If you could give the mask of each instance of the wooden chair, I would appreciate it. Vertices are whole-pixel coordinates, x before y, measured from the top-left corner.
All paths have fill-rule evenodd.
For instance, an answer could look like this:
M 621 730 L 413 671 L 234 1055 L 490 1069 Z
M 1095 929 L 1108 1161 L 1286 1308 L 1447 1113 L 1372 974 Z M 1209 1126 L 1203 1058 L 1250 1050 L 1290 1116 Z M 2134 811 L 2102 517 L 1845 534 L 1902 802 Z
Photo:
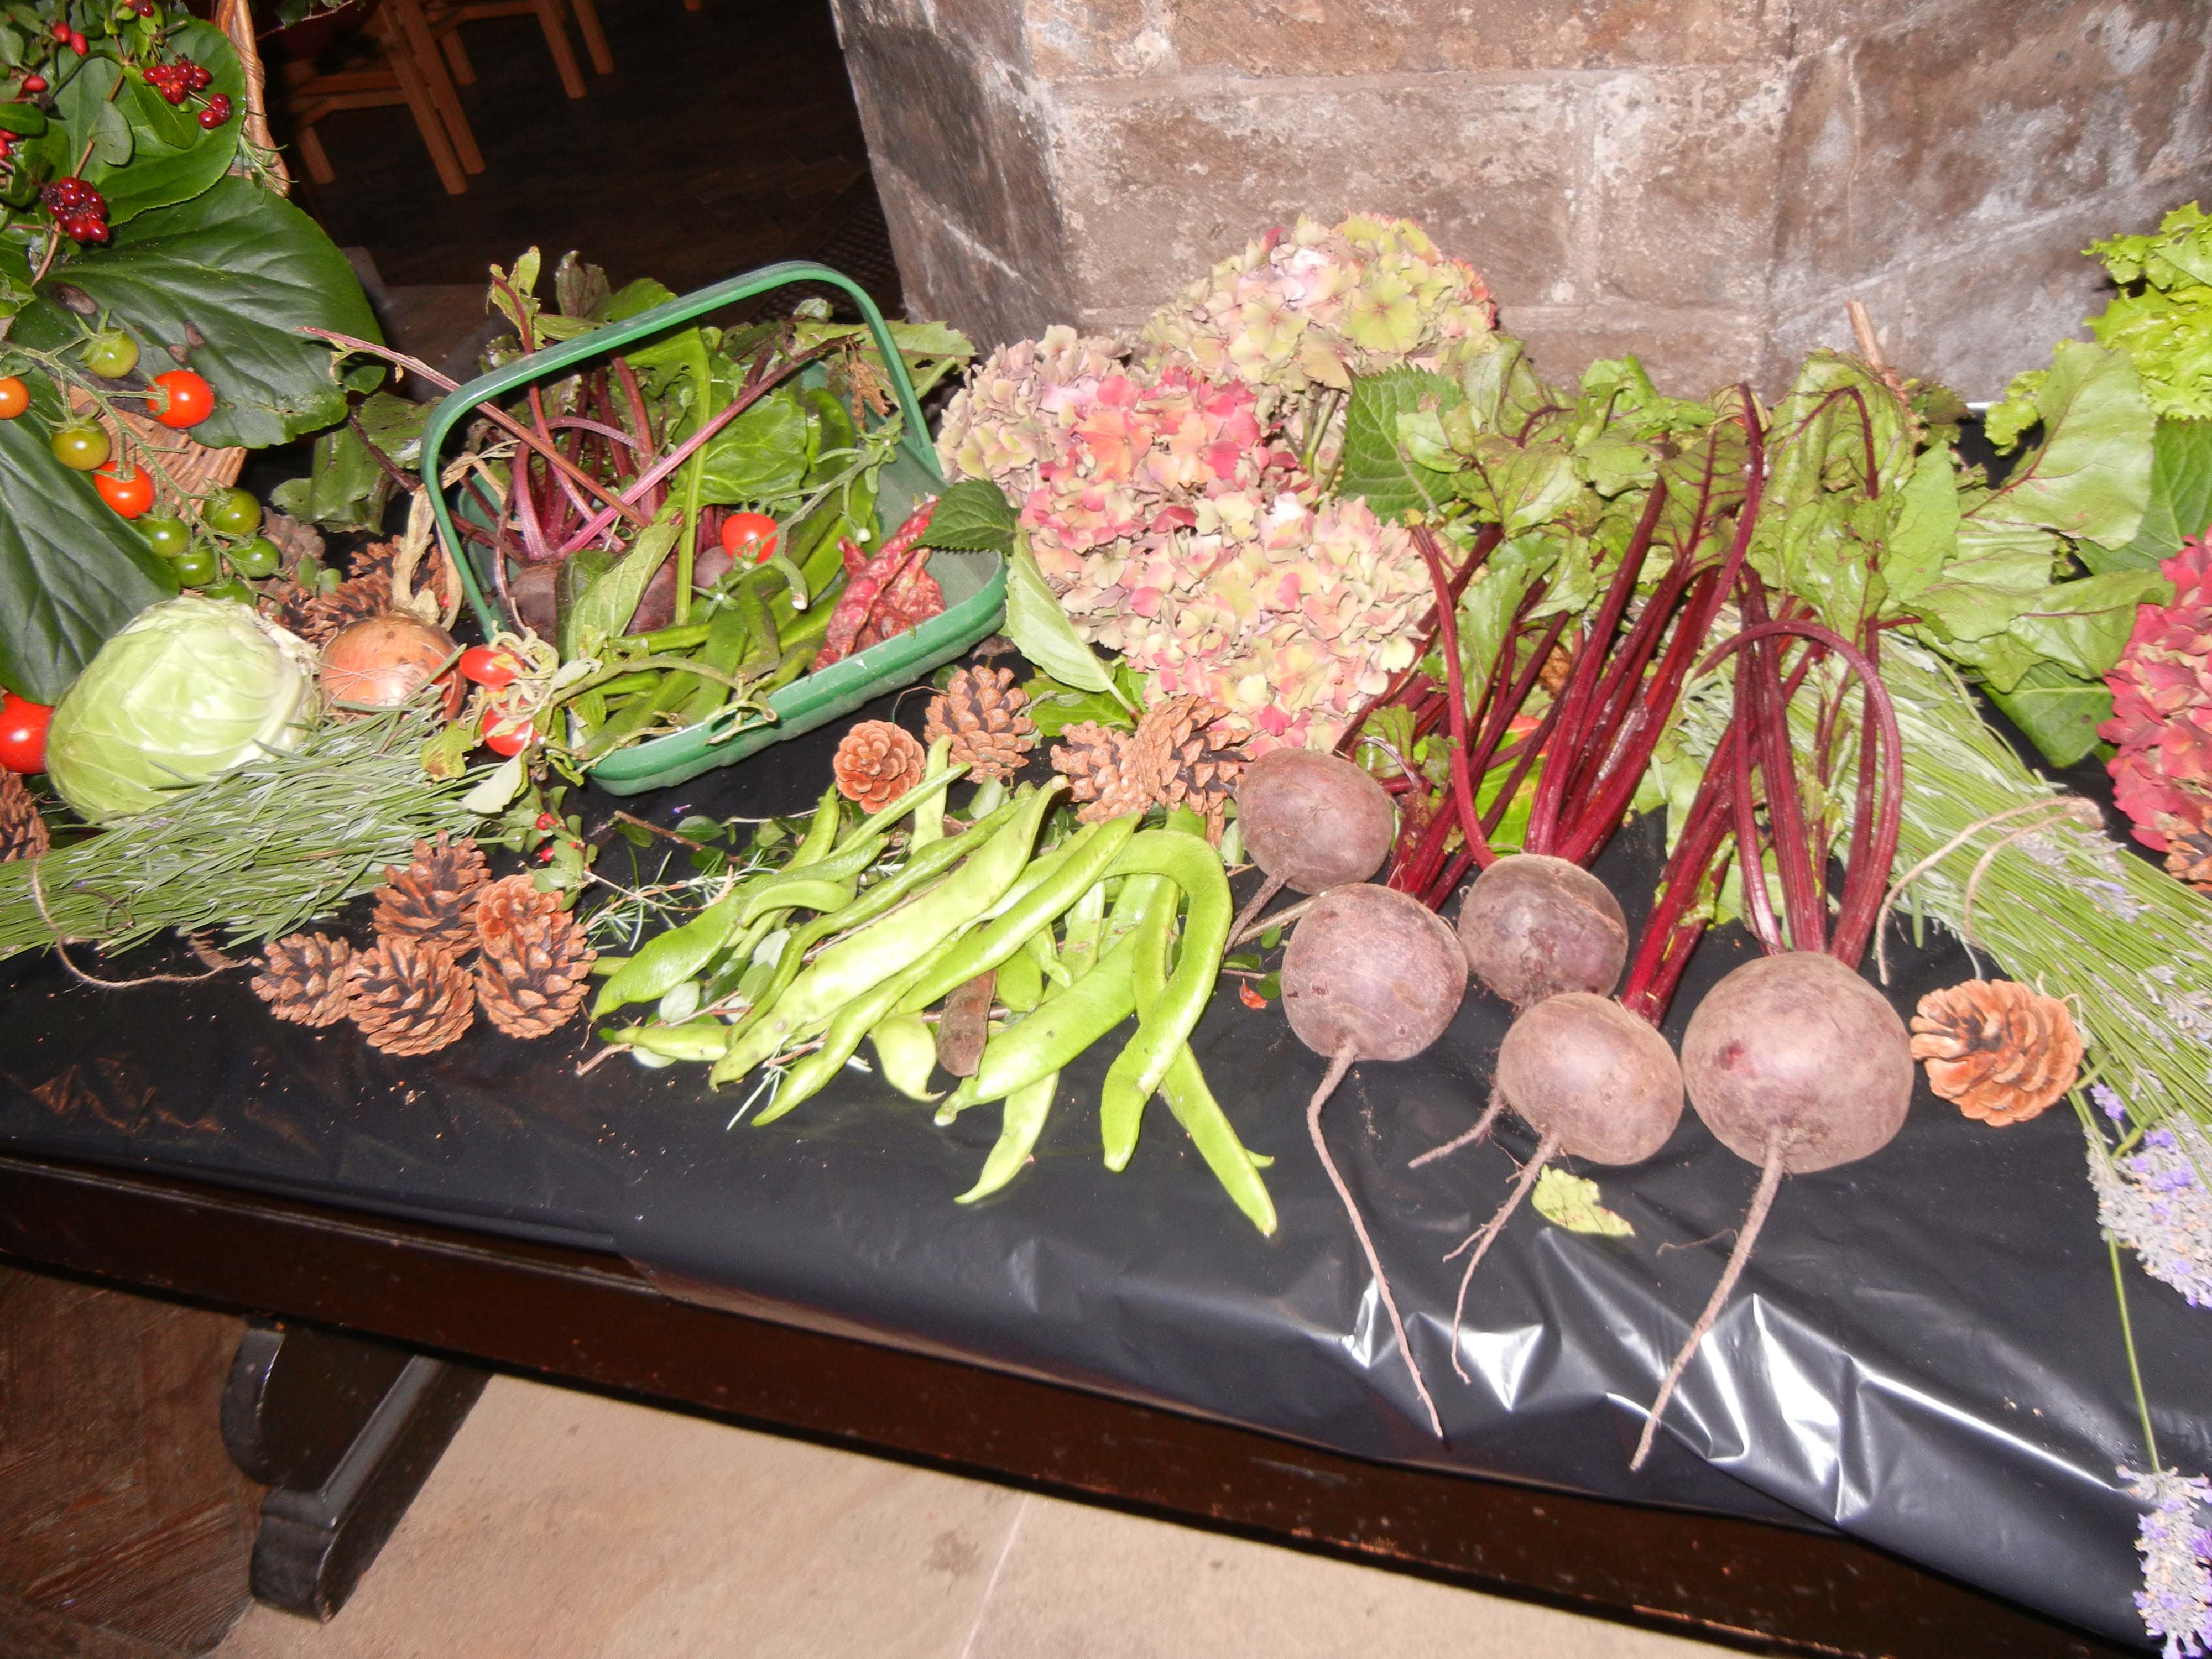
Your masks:
M 465 193 L 466 174 L 483 173 L 485 164 L 440 53 L 420 0 L 369 0 L 360 33 L 376 42 L 378 52 L 373 61 L 324 70 L 315 61 L 291 60 L 284 64 L 285 102 L 295 129 L 296 147 L 312 179 L 327 185 L 336 175 L 315 130 L 316 123 L 338 110 L 406 105 L 448 194 Z
M 494 18 L 536 15 L 568 99 L 584 98 L 586 89 L 564 25 L 562 0 L 420 0 L 430 32 L 435 36 L 454 82 L 473 85 L 477 76 L 459 31 L 467 23 Z M 611 74 L 615 66 L 592 0 L 568 0 L 596 73 Z

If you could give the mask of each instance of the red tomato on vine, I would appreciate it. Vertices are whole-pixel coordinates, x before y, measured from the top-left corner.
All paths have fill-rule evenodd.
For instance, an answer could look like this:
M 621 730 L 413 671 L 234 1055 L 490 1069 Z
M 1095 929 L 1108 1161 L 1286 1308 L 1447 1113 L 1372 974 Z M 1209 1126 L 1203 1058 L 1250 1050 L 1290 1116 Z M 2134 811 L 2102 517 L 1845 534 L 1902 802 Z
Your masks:
M 11 420 L 21 415 L 27 409 L 29 403 L 29 392 L 24 381 L 17 376 L 0 377 L 0 419 Z
M 147 512 L 155 502 L 155 487 L 149 474 L 143 468 L 134 467 L 129 477 L 119 476 L 112 465 L 91 474 L 97 491 L 110 507 L 126 520 L 135 520 Z
M 154 384 L 163 394 L 153 405 L 154 418 L 165 426 L 181 430 L 198 424 L 212 412 L 216 395 L 208 380 L 191 370 L 173 370 L 155 377 Z
M 733 512 L 723 520 L 719 536 L 722 548 L 734 558 L 757 564 L 765 562 L 777 551 L 778 536 L 775 520 L 768 515 L 752 511 Z

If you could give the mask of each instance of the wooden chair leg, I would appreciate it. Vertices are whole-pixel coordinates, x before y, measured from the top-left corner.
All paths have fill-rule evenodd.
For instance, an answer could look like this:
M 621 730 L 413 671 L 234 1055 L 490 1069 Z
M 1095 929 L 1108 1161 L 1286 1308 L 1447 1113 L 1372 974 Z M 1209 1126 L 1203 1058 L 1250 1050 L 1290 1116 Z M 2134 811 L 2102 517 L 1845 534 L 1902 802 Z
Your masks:
M 561 10 L 560 0 L 535 0 L 534 8 L 567 95 L 573 100 L 586 96 L 586 86 L 568 39 Z
M 703 9 L 703 0 L 683 0 L 684 9 L 688 11 L 696 12 Z
M 418 0 L 386 0 L 379 15 L 392 15 L 400 40 L 400 50 L 392 54 L 410 57 L 422 91 L 441 118 L 459 165 L 468 173 L 482 173 L 485 164 Z
M 335 181 L 335 173 L 313 125 L 300 127 L 295 137 L 295 147 L 307 170 L 311 180 L 319 185 L 330 185 Z
M 466 181 L 448 132 L 412 53 L 409 50 L 401 26 L 392 19 L 392 6 L 387 5 L 378 12 L 378 21 L 386 31 L 386 54 L 404 96 L 447 193 L 459 195 L 466 192 Z M 433 48 L 432 62 L 437 62 Z
M 586 50 L 596 72 L 602 76 L 614 72 L 614 64 L 596 9 L 595 0 L 570 0 Z
M 476 82 L 477 76 L 459 30 L 455 29 L 444 33 L 438 40 L 453 81 L 461 85 L 471 85 Z

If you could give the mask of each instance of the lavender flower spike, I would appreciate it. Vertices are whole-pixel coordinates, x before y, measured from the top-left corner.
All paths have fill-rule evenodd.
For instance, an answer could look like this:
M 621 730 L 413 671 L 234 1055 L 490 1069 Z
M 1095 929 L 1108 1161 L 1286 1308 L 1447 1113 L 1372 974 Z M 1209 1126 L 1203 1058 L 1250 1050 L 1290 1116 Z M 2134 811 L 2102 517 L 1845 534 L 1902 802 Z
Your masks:
M 2098 1196 L 2100 1225 L 2137 1254 L 2147 1273 L 2176 1288 L 2193 1307 L 2212 1307 L 2212 1195 L 2198 1172 L 2212 1169 L 2212 1136 L 2185 1115 L 2175 1114 L 2165 1125 L 2147 1133 L 2135 1153 L 2117 1159 L 2099 1137 L 2087 1137 L 2090 1179 Z
M 2135 1598 L 2148 1633 L 2155 1640 L 2163 1640 L 2163 1659 L 2197 1659 L 2212 1647 L 2212 1529 L 2204 1523 L 2212 1517 L 2212 1481 L 2166 1469 L 2143 1475 L 2122 1467 L 2118 1471 L 2131 1494 L 2151 1505 L 2140 1524 L 2136 1547 L 2144 1562 L 2144 1588 Z

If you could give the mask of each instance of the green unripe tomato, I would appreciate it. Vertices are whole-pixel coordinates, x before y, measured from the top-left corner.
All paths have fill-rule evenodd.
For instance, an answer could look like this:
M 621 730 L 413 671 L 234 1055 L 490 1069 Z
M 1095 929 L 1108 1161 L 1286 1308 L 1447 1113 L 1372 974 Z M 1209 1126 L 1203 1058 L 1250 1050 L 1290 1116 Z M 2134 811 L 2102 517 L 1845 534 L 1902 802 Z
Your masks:
M 106 463 L 112 452 L 111 441 L 104 429 L 93 424 L 64 426 L 54 432 L 49 443 L 52 454 L 63 465 L 79 471 L 88 471 Z
M 234 488 L 215 490 L 204 499 L 200 517 L 209 527 L 222 536 L 249 537 L 260 526 L 263 514 L 259 502 L 247 490 Z
M 182 520 L 173 518 L 147 518 L 140 520 L 139 528 L 155 553 L 165 558 L 174 559 L 179 556 L 191 545 L 191 531 Z
M 205 584 L 199 589 L 204 597 L 232 601 L 251 606 L 256 602 L 257 597 L 252 589 L 242 582 L 233 578 Z
M 173 568 L 180 582 L 187 587 L 203 587 L 216 580 L 220 573 L 220 562 L 214 548 L 202 544 L 189 546 L 173 560 Z
M 228 562 L 234 573 L 244 578 L 257 580 L 275 574 L 281 564 L 281 552 L 275 544 L 264 537 L 258 536 L 227 553 Z
M 85 343 L 81 354 L 82 364 L 89 373 L 104 378 L 115 379 L 128 375 L 138 364 L 141 350 L 135 338 L 120 330 L 105 331 L 94 335 Z

